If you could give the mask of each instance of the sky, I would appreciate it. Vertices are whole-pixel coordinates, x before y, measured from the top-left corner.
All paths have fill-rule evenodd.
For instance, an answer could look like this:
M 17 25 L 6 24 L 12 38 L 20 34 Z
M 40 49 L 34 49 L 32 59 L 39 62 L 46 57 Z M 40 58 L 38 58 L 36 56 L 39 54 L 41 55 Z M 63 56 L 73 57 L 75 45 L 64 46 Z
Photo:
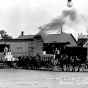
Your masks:
M 40 31 L 42 31 L 41 33 L 45 31 L 50 31 L 51 33 L 57 31 L 56 29 L 60 30 L 59 29 L 61 26 L 63 30 L 63 31 L 67 33 L 71 33 L 75 36 L 79 33 L 86 33 L 86 32 L 88 29 L 88 0 L 72 0 L 73 6 L 70 8 L 67 7 L 67 0 L 0 0 L 0 30 L 5 30 L 7 33 L 8 34 L 14 38 L 17 38 L 21 33 L 21 31 L 24 31 L 24 34 L 27 35 L 31 34 L 36 34 Z M 41 28 L 44 27 L 45 27 L 45 29 Z

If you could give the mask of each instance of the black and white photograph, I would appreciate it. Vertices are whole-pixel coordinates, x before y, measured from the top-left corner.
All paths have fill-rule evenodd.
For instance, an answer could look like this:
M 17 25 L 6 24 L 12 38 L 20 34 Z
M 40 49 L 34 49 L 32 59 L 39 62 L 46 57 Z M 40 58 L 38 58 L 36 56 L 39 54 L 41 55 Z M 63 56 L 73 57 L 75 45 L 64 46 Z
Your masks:
M 87 88 L 88 86 L 88 0 L 0 0 L 0 88 Z

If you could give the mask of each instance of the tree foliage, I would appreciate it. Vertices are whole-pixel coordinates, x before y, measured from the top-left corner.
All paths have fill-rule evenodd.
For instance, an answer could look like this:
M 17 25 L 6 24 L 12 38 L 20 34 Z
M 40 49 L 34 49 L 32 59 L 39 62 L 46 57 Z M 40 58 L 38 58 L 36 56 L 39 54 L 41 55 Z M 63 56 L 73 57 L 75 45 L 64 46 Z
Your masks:
M 2 30 L 0 30 L 1 39 L 5 40 L 12 39 L 12 36 L 9 36 L 6 31 Z

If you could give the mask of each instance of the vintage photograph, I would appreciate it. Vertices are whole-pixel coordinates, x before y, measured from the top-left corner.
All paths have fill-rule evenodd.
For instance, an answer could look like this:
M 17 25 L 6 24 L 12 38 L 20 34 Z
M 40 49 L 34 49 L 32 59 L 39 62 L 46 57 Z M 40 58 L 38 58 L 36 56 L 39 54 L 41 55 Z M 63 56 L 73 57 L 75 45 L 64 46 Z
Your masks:
M 88 86 L 88 8 L 88 0 L 0 0 L 0 88 L 87 88 Z

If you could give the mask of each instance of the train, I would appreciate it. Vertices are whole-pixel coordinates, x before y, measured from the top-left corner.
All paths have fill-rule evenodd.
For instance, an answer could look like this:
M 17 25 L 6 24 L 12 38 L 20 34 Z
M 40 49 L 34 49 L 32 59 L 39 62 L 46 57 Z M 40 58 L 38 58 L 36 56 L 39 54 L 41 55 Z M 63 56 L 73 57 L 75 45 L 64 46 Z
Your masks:
M 83 71 L 87 71 L 88 67 L 87 51 L 87 48 L 83 47 L 64 47 L 66 48 L 62 48 L 60 51 L 60 53 L 57 57 L 57 54 L 51 53 L 53 54 L 47 53 L 37 53 L 35 56 L 31 55 L 24 56 L 22 55 L 23 56 L 18 56 L 18 58 L 14 58 L 13 60 L 12 56 L 10 60 L 8 60 L 8 56 L 6 59 L 0 60 L 0 63 L 4 62 L 3 63 L 3 68 L 9 67 L 10 68 L 15 68 L 15 69 L 19 68 L 33 70 L 38 69 L 42 70 L 41 69 L 48 71 L 53 71 L 54 67 L 57 67 L 59 71 L 74 71 L 72 72 L 78 71 L 79 73 L 80 69 Z M 46 51 L 47 52 L 49 52 L 48 48 Z M 5 54 L 4 56 L 6 56 Z
M 60 70 L 58 71 L 76 71 L 76 67 L 79 72 L 81 67 L 82 71 L 86 71 L 88 67 L 87 50 L 87 48 L 85 47 L 81 47 L 77 46 L 71 47 L 65 46 L 68 44 L 66 43 L 55 43 L 57 42 L 52 43 L 48 43 L 44 44 L 42 41 L 38 40 L 31 40 L 31 42 L 28 41 L 30 40 L 20 40 L 14 39 L 16 40 L 10 40 L 4 43 L 7 45 L 1 45 L 2 49 L 2 51 L 4 46 L 9 47 L 10 47 L 8 52 L 1 52 L 0 55 L 0 68 L 2 64 L 3 69 L 4 68 L 15 68 L 15 69 L 19 68 L 32 70 L 37 69 L 43 69 L 49 71 L 53 71 L 54 67 L 56 67 Z M 59 55 L 55 53 L 56 49 L 56 48 L 60 51 Z M 5 41 L 0 41 L 3 42 Z M 26 46 L 26 50 L 25 48 Z M 22 53 L 23 52 L 25 53 Z

